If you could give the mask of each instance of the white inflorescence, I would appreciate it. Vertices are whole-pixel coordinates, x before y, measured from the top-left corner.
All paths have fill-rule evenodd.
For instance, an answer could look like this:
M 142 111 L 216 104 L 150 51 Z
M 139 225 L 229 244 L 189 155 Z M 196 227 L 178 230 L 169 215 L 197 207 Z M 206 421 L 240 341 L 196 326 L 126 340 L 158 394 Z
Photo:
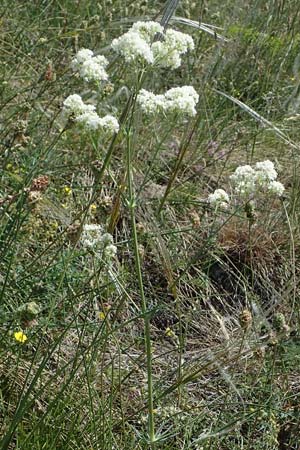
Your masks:
M 109 115 L 103 116 L 105 117 L 100 118 L 100 127 L 101 127 L 111 134 L 116 133 L 119 131 L 119 123 L 117 119 L 113 116 Z
M 90 249 L 94 249 L 98 248 L 101 243 L 101 238 L 103 234 L 103 231 L 101 226 L 96 224 L 86 224 L 83 226 L 83 230 L 81 235 L 81 239 L 82 245 L 86 248 Z
M 128 31 L 128 32 L 112 41 L 112 46 L 113 50 L 122 55 L 126 62 L 131 62 L 137 60 L 135 59 L 143 60 L 151 65 L 154 61 L 154 58 L 149 44 L 142 38 L 138 32 Z
M 256 171 L 256 176 L 257 182 L 262 184 L 275 180 L 277 177 L 277 173 L 274 167 L 274 163 L 269 160 L 264 161 L 256 163 L 255 167 Z
M 93 52 L 88 49 L 81 49 L 75 56 L 72 61 L 71 65 L 74 70 L 78 71 L 81 77 L 86 81 L 92 81 L 99 82 L 108 80 L 108 75 L 105 69 L 108 65 L 108 61 L 103 55 L 93 56 Z
M 195 107 L 199 100 L 199 96 L 195 90 L 192 86 L 185 86 L 181 87 L 176 87 L 171 89 L 165 93 L 166 105 L 165 109 L 168 111 L 182 113 L 189 115 L 187 116 L 192 116 L 196 115 L 196 111 Z
M 181 56 L 189 51 L 194 49 L 194 43 L 192 37 L 186 34 L 169 28 L 165 33 L 162 26 L 156 22 L 151 21 L 147 22 L 138 22 L 134 24 L 130 30 L 118 38 L 114 39 L 112 43 L 113 50 L 123 56 L 128 63 L 137 60 L 144 61 L 148 63 L 163 67 L 178 68 L 181 64 Z M 154 42 L 155 34 L 162 34 L 162 40 Z
M 181 63 L 181 60 L 180 53 L 176 51 L 172 51 L 166 46 L 165 42 L 158 41 L 152 44 L 152 51 L 156 62 L 158 66 L 163 67 L 176 69 L 176 68 L 180 67 Z
M 194 43 L 192 37 L 184 33 L 170 29 L 165 32 L 164 41 L 158 41 L 152 44 L 152 49 L 155 60 L 159 66 L 164 67 L 170 67 L 174 69 L 178 68 L 181 64 L 181 56 L 189 51 L 194 49 Z
M 85 112 L 82 114 L 76 117 L 75 121 L 81 125 L 88 130 L 93 131 L 95 131 L 100 128 L 101 124 L 99 115 L 94 111 L 90 112 Z
M 277 175 L 273 162 L 269 160 L 260 162 L 256 163 L 255 169 L 248 165 L 238 167 L 230 178 L 234 186 L 235 191 L 242 196 L 252 196 L 259 191 L 268 192 L 280 196 L 284 193 L 284 187 L 281 182 L 276 181 Z
M 155 94 L 144 89 L 141 89 L 138 95 L 137 100 L 143 112 L 147 114 L 155 114 L 160 112 L 164 110 L 165 104 L 165 99 L 164 95 L 155 95 Z
M 64 108 L 64 112 L 69 115 L 74 114 L 75 116 L 88 112 L 92 112 L 95 110 L 95 106 L 91 105 L 86 105 L 83 101 L 80 95 L 76 94 L 72 94 L 65 99 L 63 103 Z
M 223 189 L 217 189 L 211 194 L 209 194 L 208 199 L 208 201 L 212 206 L 217 207 L 225 208 L 225 210 L 228 206 L 230 201 L 229 196 Z
M 81 67 L 79 71 L 80 76 L 86 81 L 98 81 L 96 82 L 104 81 L 108 80 L 108 75 L 105 69 L 104 65 L 100 64 L 95 61 L 95 57 L 84 62 Z
M 63 110 L 68 116 L 73 115 L 75 122 L 81 125 L 88 131 L 98 131 L 98 130 L 107 132 L 111 134 L 118 132 L 119 128 L 119 124 L 117 119 L 111 115 L 107 115 L 103 117 L 100 117 L 95 110 L 95 105 L 86 105 L 82 100 L 80 96 L 76 94 L 72 94 L 63 103 L 64 107 Z
M 252 167 L 248 165 L 239 166 L 235 171 L 230 177 L 230 179 L 233 183 L 236 192 L 243 196 L 244 195 L 249 195 L 253 193 L 256 189 L 255 182 L 255 171 Z
M 196 113 L 196 105 L 200 97 L 192 86 L 184 86 L 170 89 L 163 95 L 156 95 L 144 89 L 141 90 L 137 97 L 137 101 L 144 112 L 148 114 L 155 114 L 161 111 L 168 113 L 174 113 L 185 114 L 189 116 L 194 116 Z
M 110 260 L 117 255 L 117 247 L 113 243 L 113 238 L 111 234 L 107 233 L 103 233 L 103 230 L 101 226 L 96 224 L 84 224 L 81 238 L 81 242 L 83 246 L 91 251 L 96 254 L 100 254 L 106 259 Z
M 93 57 L 93 51 L 89 49 L 83 49 L 79 50 L 73 59 L 71 63 L 71 67 L 72 66 L 74 70 L 78 70 L 83 63 Z
M 140 36 L 142 38 L 149 44 L 153 43 L 154 38 L 157 33 L 163 33 L 164 29 L 163 28 L 158 22 L 152 21 L 145 22 L 141 21 L 137 21 L 139 22 L 134 23 L 130 30 L 129 31 L 137 32 Z
M 281 182 L 275 181 L 271 181 L 268 186 L 268 190 L 270 193 L 278 196 L 282 196 L 284 192 L 285 188 L 283 184 Z
M 175 50 L 182 54 L 186 53 L 189 50 L 194 50 L 194 42 L 191 36 L 187 34 L 175 30 L 169 29 L 168 29 L 165 34 L 165 41 L 167 45 L 168 45 L 170 49 Z
M 92 111 L 93 112 L 86 112 L 76 117 L 75 121 L 82 125 L 86 129 L 90 131 L 96 131 L 101 129 L 112 134 L 118 132 L 119 128 L 119 124 L 116 118 L 110 115 L 107 115 L 101 118 L 97 113 Z

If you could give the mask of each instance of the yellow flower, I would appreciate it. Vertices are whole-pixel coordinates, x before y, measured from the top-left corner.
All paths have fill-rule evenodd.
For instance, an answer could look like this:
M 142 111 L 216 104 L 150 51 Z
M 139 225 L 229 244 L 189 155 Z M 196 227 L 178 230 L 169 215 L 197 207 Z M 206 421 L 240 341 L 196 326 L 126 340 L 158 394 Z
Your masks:
M 22 332 L 24 331 L 17 331 L 15 332 L 14 333 L 14 337 L 16 340 L 18 342 L 23 344 L 24 343 L 27 341 L 27 336 Z
M 90 211 L 93 215 L 95 213 L 97 209 L 97 205 L 95 204 L 91 204 L 90 207 Z
M 100 320 L 104 320 L 105 318 L 105 313 L 101 311 L 100 311 L 98 315 L 98 316 Z
M 175 334 L 171 329 L 172 328 L 167 327 L 165 331 L 165 335 L 169 337 L 173 337 L 177 336 Z
M 71 195 L 72 191 L 72 189 L 70 187 L 66 186 L 64 188 L 64 193 L 67 195 Z

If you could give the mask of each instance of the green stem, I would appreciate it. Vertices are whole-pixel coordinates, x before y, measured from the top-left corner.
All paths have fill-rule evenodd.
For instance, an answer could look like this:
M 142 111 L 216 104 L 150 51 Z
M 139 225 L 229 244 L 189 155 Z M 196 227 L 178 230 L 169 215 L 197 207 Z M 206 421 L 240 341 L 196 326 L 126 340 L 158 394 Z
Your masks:
M 152 368 L 152 348 L 150 334 L 150 318 L 147 310 L 147 306 L 144 291 L 141 266 L 138 243 L 138 239 L 136 225 L 136 219 L 135 212 L 136 202 L 133 185 L 132 174 L 132 155 L 131 134 L 131 130 L 129 130 L 127 136 L 127 169 L 128 191 L 129 196 L 128 205 L 130 211 L 133 239 L 133 243 L 135 259 L 135 263 L 138 282 L 141 300 L 141 304 L 144 321 L 144 334 L 146 354 L 147 364 L 147 375 L 148 397 L 148 431 L 151 448 L 154 448 L 155 444 L 155 429 L 153 405 L 153 391 Z
M 97 186 L 102 182 L 104 174 L 106 170 L 106 169 L 109 165 L 117 139 L 119 135 L 119 131 L 118 133 L 115 133 L 113 137 L 104 160 L 103 164 L 95 180 L 95 186 Z M 134 98 L 134 94 L 131 94 L 131 95 L 128 100 L 125 108 L 120 119 L 120 128 L 121 130 L 121 126 L 125 123 L 128 113 L 129 112 Z

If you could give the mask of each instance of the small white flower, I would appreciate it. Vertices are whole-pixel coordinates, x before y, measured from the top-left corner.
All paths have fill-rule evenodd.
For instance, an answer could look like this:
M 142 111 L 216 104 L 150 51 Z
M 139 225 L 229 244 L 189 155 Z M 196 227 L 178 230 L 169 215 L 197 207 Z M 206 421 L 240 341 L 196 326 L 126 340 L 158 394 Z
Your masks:
M 178 68 L 181 64 L 181 55 L 185 54 L 188 50 L 194 49 L 194 43 L 192 37 L 184 33 L 169 29 L 164 34 L 164 29 L 159 23 L 151 21 L 147 22 L 139 22 L 134 24 L 129 31 L 118 38 L 113 40 L 112 47 L 115 51 L 123 56 L 127 62 L 131 62 L 137 59 L 144 61 L 150 64 L 154 63 L 158 66 L 163 67 Z M 157 32 L 163 35 L 161 40 L 154 42 L 154 39 Z
M 93 52 L 88 49 L 81 49 L 75 56 L 71 63 L 72 68 L 77 71 L 78 71 L 80 76 L 86 81 L 97 81 L 95 82 L 105 81 L 108 79 L 108 75 L 105 69 L 108 64 L 108 60 L 102 55 L 100 55 L 93 57 Z
M 63 103 L 64 108 L 64 112 L 70 115 L 70 114 L 74 114 L 76 116 L 87 112 L 91 112 L 95 110 L 95 106 L 91 105 L 86 105 L 83 101 L 80 95 L 76 94 L 72 94 L 65 99 Z
M 164 108 L 165 103 L 165 99 L 163 95 L 155 95 L 155 94 L 144 89 L 141 89 L 137 97 L 137 101 L 138 103 L 141 107 L 142 111 L 146 113 L 147 114 L 156 114 L 163 110 Z
M 137 32 L 148 44 L 151 44 L 154 38 L 157 33 L 163 33 L 164 29 L 163 28 L 159 23 L 154 21 L 150 21 L 146 22 L 139 21 L 135 23 L 134 23 L 131 29 L 133 32 Z
M 119 124 L 118 120 L 114 117 L 110 115 L 107 115 L 100 119 L 100 126 L 106 131 L 112 134 L 115 133 L 117 133 L 119 130 Z
M 185 86 L 173 88 L 167 91 L 164 96 L 166 101 L 165 110 L 190 116 L 196 115 L 196 111 L 195 107 L 199 99 L 199 96 L 195 90 L 192 86 Z
M 284 191 L 284 186 L 279 182 L 275 181 L 277 177 L 277 173 L 274 167 L 274 163 L 270 160 L 267 160 L 260 162 L 255 163 L 255 169 L 248 165 L 238 167 L 230 178 L 234 186 L 235 190 L 239 195 L 247 197 L 252 196 L 255 194 L 269 193 L 281 196 Z
M 257 162 L 255 166 L 256 172 L 256 179 L 259 184 L 263 186 L 267 183 L 276 179 L 277 177 L 277 173 L 274 167 L 274 163 L 269 160 L 268 160 L 261 162 Z
M 163 67 L 168 67 L 174 69 L 180 67 L 182 61 L 181 60 L 180 53 L 176 51 L 172 51 L 166 46 L 164 42 L 158 41 L 153 43 L 151 48 L 154 56 L 155 62 L 158 66 Z
M 283 184 L 277 181 L 271 181 L 268 186 L 268 191 L 272 194 L 274 194 L 280 197 L 281 196 L 283 195 L 285 188 Z
M 93 51 L 89 49 L 80 49 L 76 54 L 71 63 L 71 65 L 74 70 L 78 70 L 83 63 L 87 60 L 91 59 L 93 56 Z
M 152 65 L 154 58 L 149 44 L 141 37 L 139 33 L 130 30 L 118 38 L 114 39 L 111 44 L 114 51 L 118 53 L 123 56 L 126 62 L 131 62 L 136 60 L 136 59 L 144 61 Z
M 163 111 L 166 113 L 174 113 L 185 114 L 189 116 L 193 116 L 197 113 L 195 108 L 199 98 L 199 96 L 192 86 L 184 86 L 170 89 L 163 95 L 157 95 L 144 89 L 142 89 L 138 95 L 137 100 L 143 111 L 148 114 L 155 114 Z
M 194 42 L 191 36 L 190 35 L 171 29 L 167 29 L 165 37 L 165 41 L 169 48 L 173 48 L 172 49 L 177 51 L 181 54 L 185 53 L 189 50 L 194 50 Z
M 97 82 L 104 81 L 108 80 L 108 75 L 104 67 L 104 65 L 97 62 L 97 58 L 99 59 L 99 57 L 97 57 L 86 60 L 81 66 L 79 72 L 80 76 L 86 81 L 95 81 Z M 106 60 L 107 62 L 106 58 L 102 57 Z
M 250 195 L 255 192 L 256 188 L 256 175 L 255 171 L 252 167 L 248 165 L 240 166 L 235 170 L 235 172 L 230 176 L 230 180 L 233 182 L 236 193 L 237 191 L 241 195 Z
M 107 115 L 102 118 L 95 112 L 93 111 L 90 112 L 88 111 L 76 117 L 76 121 L 89 131 L 103 130 L 112 134 L 118 132 L 119 128 L 119 124 L 116 118 L 110 115 Z
M 101 226 L 96 224 L 84 224 L 81 239 L 82 245 L 86 248 L 91 251 L 96 255 L 101 256 L 105 259 L 109 260 L 115 257 L 117 253 L 117 247 L 113 243 L 113 238 L 111 234 L 107 233 L 103 233 L 103 230 Z
M 105 68 L 108 66 L 109 62 L 105 56 L 101 55 L 97 55 L 92 58 L 93 61 L 98 64 Z
M 115 245 L 111 244 L 110 244 L 106 246 L 105 247 L 103 251 L 104 257 L 107 259 L 111 259 L 115 257 L 117 253 L 117 247 Z
M 101 238 L 103 234 L 103 231 L 101 226 L 96 224 L 86 224 L 83 226 L 83 230 L 81 236 L 81 240 L 83 247 L 84 247 L 91 250 L 97 250 L 97 248 L 101 247 L 102 243 L 101 242 Z
M 223 189 L 217 189 L 211 194 L 209 194 L 208 198 L 208 202 L 213 206 L 217 207 L 226 208 L 228 207 L 230 201 L 229 196 Z
M 106 246 L 113 243 L 113 236 L 109 233 L 104 233 L 101 238 L 101 242 L 103 246 Z
M 85 112 L 81 115 L 77 116 L 75 120 L 85 128 L 88 130 L 93 131 L 98 130 L 101 126 L 101 119 L 98 114 L 94 111 L 90 111 L 92 112 Z
M 174 69 L 178 68 L 181 64 L 181 55 L 185 54 L 189 50 L 194 50 L 194 42 L 191 36 L 187 34 L 174 30 L 169 29 L 165 33 L 163 41 L 158 41 L 153 44 L 151 48 L 154 54 L 155 62 L 158 66 L 165 67 L 170 67 Z

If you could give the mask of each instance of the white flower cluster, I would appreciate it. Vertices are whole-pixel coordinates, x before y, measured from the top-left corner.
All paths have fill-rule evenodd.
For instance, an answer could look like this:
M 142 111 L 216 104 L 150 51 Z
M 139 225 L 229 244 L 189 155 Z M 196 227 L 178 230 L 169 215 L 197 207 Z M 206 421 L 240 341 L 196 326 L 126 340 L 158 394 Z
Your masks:
M 120 54 L 124 57 L 125 61 L 129 63 L 138 59 L 143 60 L 151 65 L 155 61 L 149 44 L 136 32 L 130 31 L 112 41 L 112 47 L 116 52 Z
M 166 103 L 166 109 L 169 111 L 183 113 L 192 116 L 196 115 L 196 111 L 195 107 L 198 102 L 199 98 L 198 94 L 192 86 L 185 86 L 173 88 L 167 91 L 165 95 Z
M 208 198 L 208 202 L 213 206 L 217 208 L 219 207 L 223 209 L 227 209 L 229 205 L 230 200 L 228 195 L 225 190 L 221 189 L 217 189 L 211 194 L 209 194 Z
M 256 180 L 261 184 L 267 183 L 272 181 L 276 179 L 277 177 L 277 173 L 274 167 L 274 163 L 269 160 L 268 160 L 261 162 L 257 162 L 255 166 L 256 172 Z
M 156 95 L 144 89 L 140 91 L 137 97 L 137 101 L 143 111 L 147 114 L 155 114 L 159 112 L 185 114 L 189 116 L 193 116 L 196 115 L 196 105 L 200 97 L 192 86 L 184 86 L 180 87 L 172 88 L 163 95 Z
M 76 54 L 71 63 L 72 67 L 76 70 L 78 70 L 84 62 L 92 58 L 93 56 L 93 51 L 89 49 L 80 49 Z
M 75 122 L 81 125 L 88 131 L 94 131 L 101 130 L 107 132 L 111 134 L 118 132 L 119 128 L 119 124 L 117 119 L 111 115 L 107 115 L 101 118 L 94 109 L 96 109 L 94 105 L 88 105 L 83 102 L 81 97 L 77 94 L 74 94 L 67 97 L 63 103 L 64 107 L 64 111 L 68 116 L 73 115 L 75 118 Z
M 77 116 L 84 113 L 96 111 L 94 110 L 96 109 L 94 105 L 88 105 L 84 103 L 80 95 L 76 94 L 72 94 L 65 99 L 63 103 L 64 108 L 64 112 L 68 115 L 75 114 L 73 115 Z
M 268 191 L 269 193 L 280 197 L 281 196 L 283 195 L 285 189 L 284 185 L 280 182 L 276 181 L 271 181 L 268 186 Z
M 285 188 L 282 183 L 276 181 L 277 175 L 273 162 L 266 160 L 255 164 L 255 169 L 248 165 L 238 167 L 230 178 L 234 186 L 235 191 L 241 196 L 250 196 L 259 191 L 268 192 L 280 196 L 283 194 Z
M 117 252 L 117 247 L 113 243 L 113 238 L 111 234 L 107 233 L 103 233 L 103 230 L 101 226 L 96 224 L 84 224 L 81 239 L 82 245 L 96 254 L 100 254 L 105 259 L 110 260 L 116 256 Z
M 169 29 L 164 33 L 163 27 L 157 22 L 150 21 L 148 22 L 138 22 L 133 25 L 129 31 L 112 41 L 112 49 L 123 56 L 126 62 L 131 62 L 137 60 L 144 61 L 149 64 L 155 64 L 162 67 L 178 68 L 181 64 L 181 56 L 194 48 L 194 43 L 192 37 L 184 33 Z M 157 33 L 161 34 L 164 40 L 154 41 L 154 38 Z
M 165 67 L 169 67 L 175 69 L 181 66 L 181 56 L 189 51 L 194 49 L 194 43 L 192 38 L 187 34 L 170 29 L 168 29 L 164 36 L 164 41 L 158 41 L 152 44 L 152 51 L 154 56 L 155 62 L 158 66 Z
M 259 194 L 270 194 L 278 196 L 282 196 L 285 189 L 282 183 L 276 181 L 277 175 L 273 162 L 268 160 L 256 163 L 254 168 L 249 165 L 239 166 L 230 177 L 230 179 L 233 185 L 235 193 L 241 198 L 248 201 L 247 205 L 254 204 L 252 199 Z M 220 208 L 224 209 L 228 208 L 230 202 L 229 195 L 222 189 L 217 189 L 211 195 L 210 193 L 207 199 L 208 203 L 216 208 Z
M 235 172 L 229 177 L 233 184 L 236 192 L 243 196 L 249 195 L 255 192 L 256 187 L 255 182 L 256 184 L 255 175 L 255 171 L 252 167 L 248 165 L 240 166 L 235 170 Z
M 165 111 L 165 103 L 166 105 L 165 96 L 163 95 L 157 95 L 152 92 L 148 91 L 144 89 L 141 89 L 137 97 L 137 101 L 141 108 L 144 113 L 149 114 L 156 114 L 160 112 Z
M 71 65 L 74 70 L 78 71 L 80 76 L 86 81 L 91 82 L 89 81 L 99 82 L 108 80 L 108 75 L 105 69 L 109 63 L 107 59 L 103 55 L 93 56 L 93 52 L 88 49 L 80 49 L 77 53 L 73 59 Z
M 144 21 L 139 21 L 135 23 L 134 23 L 128 33 L 133 32 L 134 32 L 138 33 L 141 38 L 147 43 L 151 45 L 157 33 L 163 33 L 163 28 L 158 22 L 152 21 L 142 22 Z
M 107 115 L 101 118 L 96 112 L 85 112 L 77 117 L 75 120 L 85 128 L 86 130 L 91 131 L 104 130 L 110 134 L 118 133 L 119 128 L 119 124 L 116 118 L 110 115 Z

